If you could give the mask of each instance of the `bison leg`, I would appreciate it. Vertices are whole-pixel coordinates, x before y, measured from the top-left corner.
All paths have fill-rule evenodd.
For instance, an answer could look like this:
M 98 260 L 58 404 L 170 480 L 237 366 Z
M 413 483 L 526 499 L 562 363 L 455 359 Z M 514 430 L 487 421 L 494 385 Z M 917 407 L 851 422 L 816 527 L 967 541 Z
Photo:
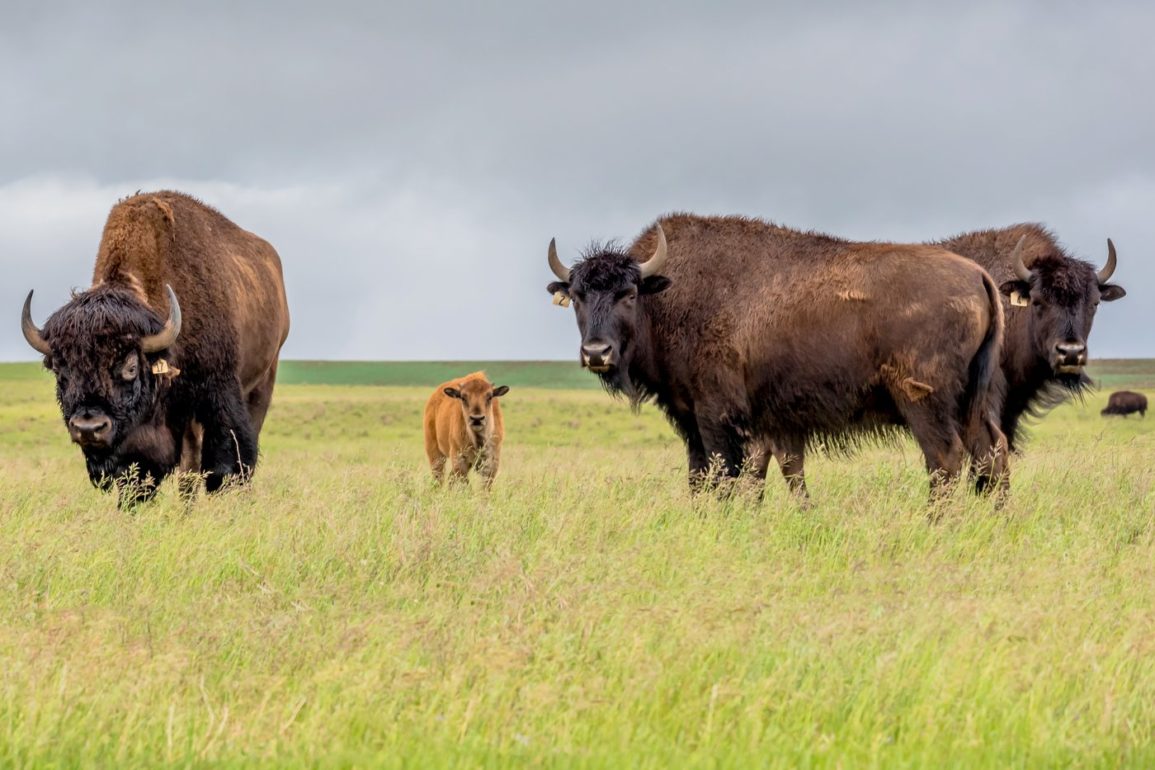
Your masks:
M 788 440 L 770 442 L 770 451 L 778 462 L 783 476 L 787 483 L 789 490 L 797 497 L 806 498 L 810 497 L 805 483 L 804 468 L 804 446 L 801 442 Z
M 964 444 L 952 420 L 942 416 L 950 412 L 944 404 L 937 404 L 925 399 L 916 404 L 895 399 L 902 415 L 924 455 L 926 465 L 930 478 L 932 498 L 936 498 L 947 492 L 957 480 L 961 472 L 964 454 Z
M 746 452 L 747 438 L 734 419 L 711 419 L 698 415 L 698 428 L 707 459 L 704 480 L 704 487 L 715 488 L 720 481 L 731 481 L 738 478 L 743 471 Z
M 250 421 L 249 414 L 238 384 L 234 381 L 228 386 L 209 387 L 214 402 L 205 405 L 196 417 L 203 427 L 201 469 L 205 476 L 206 490 L 211 493 L 219 490 L 229 478 L 236 478 L 243 482 L 250 478 L 257 461 L 257 440 Z
M 271 404 L 277 369 L 277 362 L 274 362 L 260 383 L 247 394 L 247 405 L 254 436 L 259 438 L 266 415 Z
M 708 474 L 709 460 L 704 447 L 695 416 L 691 412 L 679 413 L 670 413 L 670 419 L 679 434 L 683 437 L 686 447 L 688 462 L 688 479 L 691 493 L 696 493 L 702 491 Z
M 1000 495 L 1009 490 L 1009 446 L 1006 438 L 992 420 L 983 420 L 982 425 L 968 429 L 965 442 L 972 459 L 971 473 L 977 493 L 994 492 Z
M 183 436 L 180 462 L 178 472 L 178 491 L 181 498 L 189 503 L 195 499 L 201 480 L 199 474 L 201 465 L 203 436 L 203 428 L 193 419 L 186 428 Z

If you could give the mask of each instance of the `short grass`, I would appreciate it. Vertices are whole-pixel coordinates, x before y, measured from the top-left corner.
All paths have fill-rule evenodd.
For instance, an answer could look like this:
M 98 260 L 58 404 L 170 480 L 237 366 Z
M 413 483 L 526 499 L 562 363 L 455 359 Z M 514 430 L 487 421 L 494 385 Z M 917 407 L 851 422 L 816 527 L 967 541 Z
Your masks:
M 800 511 L 775 478 L 763 503 L 689 498 L 681 446 L 653 408 L 637 416 L 600 392 L 515 386 L 504 402 L 508 435 L 502 471 L 492 493 L 431 487 L 422 451 L 419 419 L 426 395 L 445 371 L 429 365 L 422 388 L 282 384 L 262 441 L 263 459 L 252 488 L 181 507 L 170 481 L 155 504 L 128 515 L 88 486 L 78 453 L 69 446 L 46 380 L 31 368 L 0 367 L 0 764 L 21 767 L 920 767 L 1155 767 L 1155 418 L 1099 418 L 1106 393 L 1056 411 L 1035 429 L 1029 449 L 1014 465 L 1013 494 L 1002 510 L 962 494 L 943 503 L 941 523 L 927 524 L 926 478 L 911 444 L 868 449 L 849 460 L 815 458 L 809 466 L 814 505 Z

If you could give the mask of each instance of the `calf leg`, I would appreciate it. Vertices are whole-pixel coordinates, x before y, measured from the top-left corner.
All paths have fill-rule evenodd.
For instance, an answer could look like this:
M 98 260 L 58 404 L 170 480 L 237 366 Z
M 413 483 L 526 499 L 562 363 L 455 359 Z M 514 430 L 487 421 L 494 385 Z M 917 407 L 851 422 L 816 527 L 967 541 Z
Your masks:
M 483 483 L 486 490 L 490 489 L 497 474 L 499 469 L 500 457 L 500 444 L 496 444 L 488 447 L 478 464 L 478 470 L 483 480 Z

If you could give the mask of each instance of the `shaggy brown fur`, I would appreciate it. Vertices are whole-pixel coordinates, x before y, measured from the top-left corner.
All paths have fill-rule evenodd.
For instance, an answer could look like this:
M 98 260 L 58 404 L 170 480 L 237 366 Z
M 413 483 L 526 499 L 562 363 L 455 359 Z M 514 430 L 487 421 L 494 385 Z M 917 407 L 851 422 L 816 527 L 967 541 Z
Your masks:
M 483 372 L 475 372 L 461 378 L 444 383 L 434 390 L 427 403 L 424 415 L 425 448 L 434 478 L 442 482 L 447 459 L 450 464 L 451 479 L 465 481 L 471 468 L 477 468 L 487 490 L 491 485 L 499 470 L 501 447 L 504 437 L 503 417 L 498 399 L 508 392 L 508 386 L 493 386 Z
M 1107 406 L 1101 412 L 1101 416 L 1116 415 L 1126 416 L 1137 412 L 1144 418 L 1148 405 L 1148 400 L 1145 395 L 1130 391 L 1118 391 L 1111 394 Z
M 637 264 L 651 256 L 658 242 L 654 226 L 647 228 L 625 253 L 611 247 L 595 249 L 573 267 L 568 281 L 551 282 L 547 290 L 566 294 L 573 302 L 583 345 L 583 359 L 594 349 L 604 386 L 636 403 L 653 397 L 686 442 L 691 486 L 698 489 L 716 464 L 724 475 L 737 476 L 750 459 L 748 449 L 775 438 L 790 459 L 786 471 L 796 488 L 802 489 L 802 456 L 808 445 L 850 446 L 858 437 L 883 434 L 903 425 L 915 435 L 936 485 L 959 474 L 965 451 L 976 460 L 980 484 L 1005 483 L 1005 440 L 990 416 L 999 405 L 991 382 L 999 355 L 1003 318 L 997 286 L 976 264 L 936 247 L 850 242 L 818 234 L 793 231 L 755 219 L 678 214 L 660 219 L 670 247 L 662 274 L 641 281 Z
M 1041 225 L 1030 223 L 963 234 L 934 244 L 976 261 L 991 274 L 1002 290 L 1006 317 L 1006 334 L 1000 365 L 1005 397 L 1000 424 L 1013 450 L 1023 439 L 1021 421 L 1024 414 L 1037 416 L 1072 395 L 1081 396 L 1091 381 L 1080 371 L 1068 371 L 1073 367 L 1063 366 L 1055 346 L 1062 343 L 1086 346 L 1099 301 L 1112 301 L 1126 295 L 1122 287 L 1114 284 L 1098 284 L 1095 265 L 1070 257 L 1052 234 Z M 1016 245 L 1024 235 L 1023 262 L 1033 273 L 1030 283 L 1019 281 L 1010 259 Z M 1010 301 L 1011 292 L 1018 292 L 1028 306 L 1016 305 Z
M 117 203 L 110 212 L 99 247 L 91 289 L 78 294 L 48 319 L 41 334 L 50 349 L 44 364 L 56 373 L 58 397 L 66 423 L 77 414 L 110 417 L 112 434 L 104 445 L 84 447 L 90 478 L 96 485 L 107 486 L 131 473 L 134 466 L 149 488 L 176 468 L 204 472 L 208 490 L 216 491 L 229 476 L 248 477 L 257 462 L 258 436 L 270 404 L 280 349 L 289 331 L 289 315 L 279 257 L 271 245 L 190 196 L 170 191 L 135 195 Z M 179 336 L 169 349 L 150 354 L 142 352 L 140 337 L 157 332 L 170 311 L 165 285 L 172 286 L 184 317 Z M 108 374 L 135 360 L 135 377 L 128 379 Z M 153 373 L 168 366 L 172 373 Z

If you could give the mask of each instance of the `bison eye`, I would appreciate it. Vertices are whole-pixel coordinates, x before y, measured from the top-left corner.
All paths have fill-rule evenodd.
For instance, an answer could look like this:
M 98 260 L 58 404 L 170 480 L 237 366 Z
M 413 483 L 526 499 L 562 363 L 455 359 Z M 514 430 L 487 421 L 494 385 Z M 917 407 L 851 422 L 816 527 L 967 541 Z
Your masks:
M 138 362 L 135 356 L 131 356 L 123 364 L 120 374 L 121 378 L 126 381 L 131 381 L 136 379 L 138 375 Z

